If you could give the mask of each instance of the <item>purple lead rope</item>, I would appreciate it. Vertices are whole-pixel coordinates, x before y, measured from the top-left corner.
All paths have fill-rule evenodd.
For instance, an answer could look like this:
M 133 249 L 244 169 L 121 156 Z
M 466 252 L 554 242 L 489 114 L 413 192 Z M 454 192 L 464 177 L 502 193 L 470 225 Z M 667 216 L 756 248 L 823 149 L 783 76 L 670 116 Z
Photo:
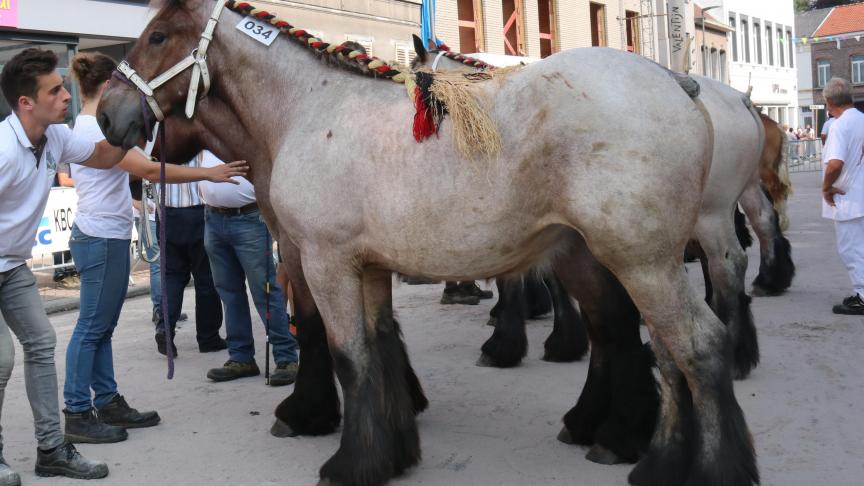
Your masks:
M 160 142 L 160 193 L 158 210 L 159 226 L 159 243 L 160 251 L 159 255 L 160 273 L 160 279 L 164 275 L 166 258 L 166 224 L 165 211 L 166 199 L 165 188 L 166 184 L 165 159 L 164 153 L 165 147 L 165 131 L 164 124 L 156 124 L 156 120 L 149 115 L 153 113 L 147 105 L 144 94 L 139 91 L 136 85 L 115 69 L 112 76 L 132 88 L 139 93 L 143 120 L 145 125 L 144 129 L 148 142 L 158 135 Z M 174 371 L 174 361 L 172 332 L 169 320 L 167 290 L 165 285 L 161 285 L 161 304 L 162 319 L 166 343 L 166 353 L 168 364 L 167 380 L 173 379 Z M 154 125 L 159 133 L 153 133 Z
M 160 279 L 164 277 L 166 268 L 166 219 L 165 215 L 166 197 L 166 191 L 165 140 L 165 129 L 164 124 L 160 124 L 158 134 L 160 142 L 160 189 L 159 214 L 160 222 L 159 226 L 160 266 Z M 166 285 L 161 285 L 161 305 L 163 326 L 163 330 L 165 334 L 166 352 L 168 367 L 167 379 L 173 379 L 174 371 L 174 361 L 173 342 L 171 324 L 169 320 L 168 299 Z

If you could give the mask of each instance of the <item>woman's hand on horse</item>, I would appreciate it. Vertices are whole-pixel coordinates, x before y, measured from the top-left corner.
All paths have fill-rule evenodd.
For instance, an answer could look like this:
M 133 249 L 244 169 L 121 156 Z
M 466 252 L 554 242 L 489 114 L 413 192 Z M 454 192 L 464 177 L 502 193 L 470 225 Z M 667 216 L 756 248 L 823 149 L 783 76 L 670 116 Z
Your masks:
M 208 173 L 207 180 L 211 182 L 220 183 L 226 182 L 236 184 L 240 183 L 232 178 L 236 176 L 245 177 L 249 168 L 247 162 L 244 160 L 227 163 L 207 169 Z

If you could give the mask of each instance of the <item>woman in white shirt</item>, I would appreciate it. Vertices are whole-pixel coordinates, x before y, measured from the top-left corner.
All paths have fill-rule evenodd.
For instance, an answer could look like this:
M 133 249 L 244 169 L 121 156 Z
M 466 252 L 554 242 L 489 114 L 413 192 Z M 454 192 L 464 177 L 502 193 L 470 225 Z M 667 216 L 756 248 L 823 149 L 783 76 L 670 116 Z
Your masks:
M 130 407 L 118 392 L 114 377 L 111 338 L 118 321 L 126 293 L 130 269 L 129 248 L 133 223 L 132 202 L 129 186 L 129 174 L 152 180 L 159 178 L 159 166 L 138 150 L 130 150 L 121 163 L 111 169 L 74 168 L 72 173 L 79 199 L 70 245 L 76 268 L 81 275 L 80 314 L 67 350 L 64 392 L 66 423 L 66 438 L 72 442 L 104 443 L 121 441 L 127 438 L 126 428 L 155 426 L 161 419 L 156 412 L 140 412 Z M 116 66 L 113 60 L 101 54 L 83 53 L 72 59 L 73 74 L 79 85 L 83 103 L 81 114 L 76 119 L 74 132 L 81 137 L 95 141 L 104 139 L 95 117 L 98 103 Z M 166 164 L 167 182 L 186 182 L 198 180 L 235 183 L 230 177 L 245 174 L 247 169 L 245 161 L 212 168 L 189 168 Z

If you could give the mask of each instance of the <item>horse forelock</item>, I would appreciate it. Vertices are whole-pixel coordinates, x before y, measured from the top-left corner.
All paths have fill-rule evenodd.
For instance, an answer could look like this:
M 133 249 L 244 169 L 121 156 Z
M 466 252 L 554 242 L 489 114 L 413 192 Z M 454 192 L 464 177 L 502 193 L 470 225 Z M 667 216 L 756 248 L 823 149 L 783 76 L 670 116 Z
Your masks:
M 186 3 L 186 0 L 151 0 L 149 4 L 151 8 L 156 9 L 164 9 L 180 7 L 184 7 Z

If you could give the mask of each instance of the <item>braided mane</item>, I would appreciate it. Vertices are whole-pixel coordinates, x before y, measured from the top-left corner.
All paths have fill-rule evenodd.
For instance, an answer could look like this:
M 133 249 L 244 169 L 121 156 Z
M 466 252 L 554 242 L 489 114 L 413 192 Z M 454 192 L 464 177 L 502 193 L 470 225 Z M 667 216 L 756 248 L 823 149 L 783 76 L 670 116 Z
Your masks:
M 355 50 L 351 47 L 349 42 L 337 45 L 330 44 L 317 38 L 303 29 L 297 28 L 286 21 L 277 18 L 274 14 L 256 7 L 249 3 L 233 0 L 228 0 L 225 5 L 231 10 L 241 14 L 249 16 L 268 23 L 276 27 L 290 38 L 311 50 L 320 57 L 332 63 L 371 77 L 389 79 L 398 83 L 404 83 L 411 77 L 398 68 L 376 57 L 371 56 L 360 50 Z
M 461 53 L 450 51 L 445 45 L 439 50 L 433 50 L 428 53 L 434 57 L 443 52 L 443 56 L 448 58 L 454 61 L 459 62 L 467 66 L 483 70 L 489 70 L 496 69 L 496 67 L 479 59 L 471 57 Z

